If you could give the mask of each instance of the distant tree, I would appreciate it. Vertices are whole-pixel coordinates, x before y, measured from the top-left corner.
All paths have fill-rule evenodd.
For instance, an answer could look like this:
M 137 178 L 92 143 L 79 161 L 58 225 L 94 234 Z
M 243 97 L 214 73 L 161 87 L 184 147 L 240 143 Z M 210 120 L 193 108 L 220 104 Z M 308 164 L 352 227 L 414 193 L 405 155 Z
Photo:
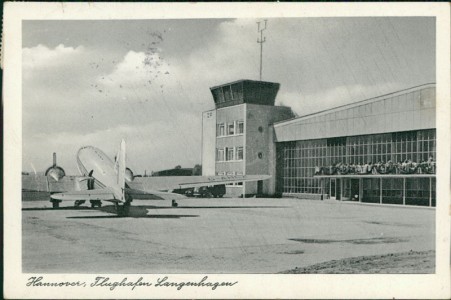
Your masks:
M 174 169 L 181 169 L 182 168 L 181 165 L 177 165 L 177 167 L 176 165 Z
M 193 176 L 198 176 L 202 175 L 202 166 L 200 164 L 196 164 L 193 169 Z

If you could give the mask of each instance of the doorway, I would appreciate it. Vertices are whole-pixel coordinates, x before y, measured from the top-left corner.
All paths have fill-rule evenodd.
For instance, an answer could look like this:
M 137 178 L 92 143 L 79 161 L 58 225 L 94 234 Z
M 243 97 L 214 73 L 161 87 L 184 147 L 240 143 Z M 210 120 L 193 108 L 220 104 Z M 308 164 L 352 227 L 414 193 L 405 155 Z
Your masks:
M 342 185 L 341 187 L 342 179 L 336 179 L 336 200 L 341 200 L 341 193 Z
M 336 189 L 337 183 L 335 178 L 331 178 L 330 181 L 330 199 L 335 200 L 336 200 Z
M 359 201 L 360 194 L 359 189 L 359 179 L 351 179 L 351 190 L 350 199 L 353 201 Z

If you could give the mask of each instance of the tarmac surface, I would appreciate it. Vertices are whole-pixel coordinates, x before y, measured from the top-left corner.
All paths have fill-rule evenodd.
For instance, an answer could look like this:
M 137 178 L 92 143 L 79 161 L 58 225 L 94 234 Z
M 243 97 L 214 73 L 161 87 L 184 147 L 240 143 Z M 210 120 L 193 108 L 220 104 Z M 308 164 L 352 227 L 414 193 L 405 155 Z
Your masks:
M 179 201 L 179 207 L 172 208 L 169 201 L 133 201 L 129 217 L 119 217 L 114 214 L 114 206 L 106 202 L 102 208 L 91 209 L 86 205 L 75 209 L 72 202 L 63 202 L 60 209 L 52 209 L 50 201 L 24 201 L 22 212 L 22 256 L 23 272 L 44 273 L 271 273 L 285 272 L 335 260 L 343 260 L 363 256 L 382 256 L 413 251 L 422 251 L 434 256 L 435 244 L 435 209 L 411 207 L 368 205 L 347 202 L 292 199 L 288 198 L 276 199 L 249 198 L 243 199 L 189 199 Z M 417 267 L 411 258 L 409 273 L 434 273 L 434 267 L 423 268 L 420 259 Z M 398 269 L 392 265 L 385 273 L 403 273 L 403 268 Z M 335 273 L 333 267 L 327 273 Z

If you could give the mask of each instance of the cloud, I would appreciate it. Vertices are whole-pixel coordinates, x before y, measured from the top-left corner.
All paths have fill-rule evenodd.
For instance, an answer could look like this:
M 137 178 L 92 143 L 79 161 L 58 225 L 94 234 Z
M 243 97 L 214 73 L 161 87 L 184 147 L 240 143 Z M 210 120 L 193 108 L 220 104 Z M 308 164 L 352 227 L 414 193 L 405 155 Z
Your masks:
M 57 66 L 66 65 L 70 64 L 76 57 L 82 55 L 85 50 L 83 46 L 73 47 L 66 47 L 62 44 L 59 45 L 52 49 L 49 48 L 43 45 L 39 44 L 38 46 L 29 48 L 22 48 L 22 55 L 23 69 L 26 74 L 31 71 L 43 69 L 48 69 L 53 68 Z
M 174 78 L 171 74 L 169 65 L 166 61 L 162 59 L 157 48 L 154 51 L 142 52 L 129 51 L 110 73 L 98 75 L 94 82 L 91 86 L 98 92 L 104 95 L 104 99 L 108 98 L 117 101 L 147 102 L 151 99 L 161 98 L 163 92 L 167 92 L 176 85 Z
M 65 105 L 65 98 L 71 98 L 72 95 L 82 95 L 83 87 L 85 86 L 94 72 L 87 67 L 87 62 L 93 53 L 82 46 L 72 47 L 66 47 L 61 44 L 52 49 L 42 45 L 30 48 L 24 48 L 22 57 L 23 63 L 22 67 L 23 71 L 23 96 L 25 109 L 40 109 L 44 108 Z
M 147 52 L 149 53 L 129 51 L 120 63 L 118 63 L 114 70 L 109 74 L 105 75 L 101 75 L 97 78 L 97 82 L 103 84 L 108 87 L 114 87 L 118 85 L 129 86 L 129 85 L 140 86 L 150 84 L 154 81 L 161 83 L 167 83 L 168 81 L 164 79 L 169 73 L 169 66 L 160 56 L 158 52 Z

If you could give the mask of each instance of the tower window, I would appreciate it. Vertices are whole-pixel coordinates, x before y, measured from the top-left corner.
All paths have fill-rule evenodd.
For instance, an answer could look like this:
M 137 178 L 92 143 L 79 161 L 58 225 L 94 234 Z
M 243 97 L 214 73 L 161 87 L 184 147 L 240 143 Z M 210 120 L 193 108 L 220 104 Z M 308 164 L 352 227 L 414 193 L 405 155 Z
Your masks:
M 244 132 L 244 122 L 242 121 L 238 121 L 236 122 L 237 126 L 237 134 L 243 134 Z
M 226 151 L 227 161 L 231 161 L 234 160 L 234 148 L 232 147 L 228 148 L 226 148 Z
M 225 101 L 231 101 L 232 99 L 232 91 L 230 86 L 227 86 L 222 88 L 223 89 Z
M 217 161 L 223 161 L 225 160 L 224 157 L 225 159 L 224 154 L 224 149 L 218 149 L 217 152 Z
M 243 147 L 237 147 L 236 150 L 236 159 L 239 160 L 243 160 Z
M 229 123 L 228 126 L 228 135 L 234 135 L 234 123 Z
M 218 125 L 217 130 L 217 136 L 224 136 L 225 134 L 225 124 L 221 123 L 223 124 L 218 124 L 217 127 Z

